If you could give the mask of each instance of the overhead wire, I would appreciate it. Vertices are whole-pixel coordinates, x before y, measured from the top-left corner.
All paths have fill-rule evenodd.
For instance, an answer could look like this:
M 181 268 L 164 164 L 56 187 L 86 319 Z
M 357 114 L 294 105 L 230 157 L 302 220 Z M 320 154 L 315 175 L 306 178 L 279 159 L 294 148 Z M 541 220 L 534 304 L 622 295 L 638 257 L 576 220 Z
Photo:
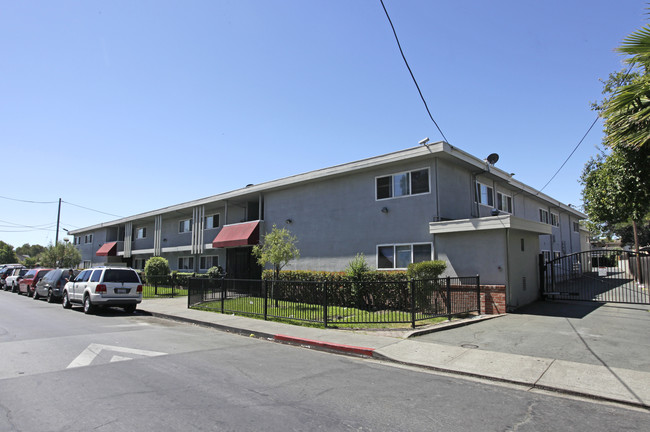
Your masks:
M 593 122 L 589 127 L 587 131 L 562 164 L 549 180 L 538 192 L 538 194 L 542 192 L 551 182 L 557 175 L 566 164 L 576 151 L 583 142 L 592 129 L 599 119 L 601 115 L 597 115 Z M 631 72 L 634 66 L 632 63 L 621 80 L 622 82 L 626 82 L 625 81 Z
M 436 127 L 443 138 L 447 143 L 449 142 L 439 126 L 433 117 L 426 101 L 424 97 L 416 79 L 411 69 L 403 51 L 398 37 L 394 26 L 387 10 L 384 4 L 383 0 L 380 0 L 382 6 L 389 23 L 393 32 L 393 34 L 404 62 L 407 68 L 416 87 L 421 99 L 430 118 Z

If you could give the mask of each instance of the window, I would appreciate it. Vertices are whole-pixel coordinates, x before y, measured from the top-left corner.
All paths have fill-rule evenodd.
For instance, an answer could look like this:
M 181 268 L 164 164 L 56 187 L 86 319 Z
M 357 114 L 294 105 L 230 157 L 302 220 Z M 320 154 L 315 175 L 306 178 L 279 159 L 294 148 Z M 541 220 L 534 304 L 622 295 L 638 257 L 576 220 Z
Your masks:
M 550 251 L 546 250 L 542 250 L 542 252 L 544 259 L 545 262 L 549 262 L 551 259 L 551 255 Z
M 178 270 L 194 270 L 194 258 L 192 257 L 179 257 L 178 260 Z
M 199 269 L 202 270 L 207 270 L 211 268 L 211 267 L 215 267 L 218 266 L 218 256 L 203 256 L 201 257 L 200 258 L 200 262 Z
M 539 209 L 540 222 L 548 224 L 549 222 L 549 213 L 547 210 L 543 209 Z
M 141 239 L 146 238 L 146 227 L 141 227 L 136 229 L 136 239 Z
M 561 254 L 559 251 L 554 251 L 553 254 L 553 259 L 557 259 L 560 258 Z
M 133 268 L 136 269 L 140 270 L 144 270 L 146 259 L 140 258 L 135 258 L 133 264 Z
M 376 199 L 378 200 L 396 197 L 429 193 L 429 169 L 423 169 L 385 176 L 376 178 Z
M 559 215 L 555 213 L 552 213 L 550 214 L 551 218 L 551 224 L 554 226 L 559 227 Z
M 102 270 L 94 270 L 90 278 L 90 282 L 99 282 L 101 276 Z
M 192 220 L 190 219 L 184 219 L 186 220 L 181 220 L 179 223 L 179 233 L 183 233 L 190 232 L 192 229 Z
M 220 224 L 220 215 L 218 214 L 213 214 L 215 215 L 206 216 L 205 219 L 205 229 L 219 228 Z
M 378 246 L 377 251 L 377 269 L 401 269 L 406 268 L 409 264 L 419 262 L 431 260 L 432 251 L 432 247 L 430 243 L 424 244 L 389 245 Z
M 579 222 L 573 222 L 573 232 L 574 232 L 578 233 L 580 229 L 580 227 Z
M 87 268 L 91 267 L 91 261 L 88 261 L 87 260 L 83 261 L 82 269 L 83 268 Z
M 512 213 L 512 197 L 508 195 L 503 194 L 499 192 L 497 192 L 497 209 L 508 213 Z
M 93 241 L 93 234 L 89 234 L 85 236 L 85 242 L 86 244 L 94 242 Z
M 492 207 L 494 206 L 493 188 L 478 182 L 476 184 L 476 201 L 480 204 Z

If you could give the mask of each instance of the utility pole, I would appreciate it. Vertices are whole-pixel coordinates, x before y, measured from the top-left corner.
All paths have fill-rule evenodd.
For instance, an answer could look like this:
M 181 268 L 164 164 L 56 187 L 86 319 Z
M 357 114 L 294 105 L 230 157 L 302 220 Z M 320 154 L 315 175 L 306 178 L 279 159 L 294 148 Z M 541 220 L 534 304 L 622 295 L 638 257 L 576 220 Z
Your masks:
M 55 245 L 58 244 L 59 230 L 60 219 L 61 205 L 61 198 L 59 198 L 58 207 L 57 222 L 56 226 Z

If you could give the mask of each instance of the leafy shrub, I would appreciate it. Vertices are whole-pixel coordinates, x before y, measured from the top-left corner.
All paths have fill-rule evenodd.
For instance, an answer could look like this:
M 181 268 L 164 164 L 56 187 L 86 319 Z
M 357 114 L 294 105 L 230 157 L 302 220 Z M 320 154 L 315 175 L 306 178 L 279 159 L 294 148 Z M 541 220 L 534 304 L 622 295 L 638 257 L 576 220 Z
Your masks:
M 220 266 L 214 266 L 209 269 L 208 268 L 207 274 L 209 278 L 220 278 L 223 274 L 223 268 Z
M 441 260 L 437 260 L 433 261 L 426 261 L 415 263 L 409 264 L 407 268 L 407 274 L 409 278 L 416 279 L 426 280 L 430 279 L 434 279 L 438 277 L 445 271 L 446 267 L 446 262 Z
M 168 260 L 164 258 L 160 257 L 150 257 L 146 262 L 144 270 L 144 273 L 147 278 L 167 276 L 170 271 Z
M 365 274 L 369 272 L 370 268 L 367 262 L 363 253 L 359 253 L 350 261 L 346 270 L 346 275 L 354 279 L 360 280 L 363 276 Z

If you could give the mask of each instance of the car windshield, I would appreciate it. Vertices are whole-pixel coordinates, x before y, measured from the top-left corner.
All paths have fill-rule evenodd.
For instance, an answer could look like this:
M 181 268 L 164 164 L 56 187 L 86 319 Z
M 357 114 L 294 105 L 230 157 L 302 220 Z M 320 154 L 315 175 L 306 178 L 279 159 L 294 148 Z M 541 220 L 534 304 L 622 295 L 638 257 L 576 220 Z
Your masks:
M 125 269 L 107 269 L 105 272 L 103 282 L 115 282 L 136 283 L 140 283 L 139 279 L 137 275 L 134 271 Z

